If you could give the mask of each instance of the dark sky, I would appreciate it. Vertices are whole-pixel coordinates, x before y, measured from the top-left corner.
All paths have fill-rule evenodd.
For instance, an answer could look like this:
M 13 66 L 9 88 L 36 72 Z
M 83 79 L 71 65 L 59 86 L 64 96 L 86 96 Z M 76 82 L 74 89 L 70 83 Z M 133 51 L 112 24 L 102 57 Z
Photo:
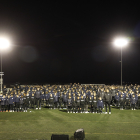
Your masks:
M 0 3 L 0 36 L 6 36 L 12 41 L 11 49 L 3 52 L 3 59 L 4 83 L 12 83 L 16 82 L 27 83 L 67 83 L 71 82 L 90 83 L 120 83 L 120 49 L 113 46 L 112 42 L 116 36 L 122 36 L 129 37 L 130 41 L 129 45 L 123 49 L 123 81 L 128 82 L 139 82 L 140 77 L 139 73 L 140 69 L 140 20 L 140 11 L 137 3 L 107 3 L 99 3 L 83 4 L 75 1 L 75 3 L 67 4 L 61 2 L 51 3 L 32 2 L 22 3 Z

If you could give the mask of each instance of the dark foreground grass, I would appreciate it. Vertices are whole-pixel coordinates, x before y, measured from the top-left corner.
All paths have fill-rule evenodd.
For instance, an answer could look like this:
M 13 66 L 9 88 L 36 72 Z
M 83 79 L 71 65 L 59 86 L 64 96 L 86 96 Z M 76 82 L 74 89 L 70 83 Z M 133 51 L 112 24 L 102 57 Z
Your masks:
M 138 140 L 140 139 L 140 110 L 134 110 L 136 111 L 128 110 L 123 110 L 113 109 L 112 107 L 112 113 L 111 115 L 107 114 L 69 114 L 64 111 L 54 110 L 50 110 L 46 108 L 41 109 L 43 110 L 30 110 L 33 112 L 23 112 L 19 113 L 15 112 L 14 113 L 8 112 L 10 113 L 3 112 L 5 113 L 0 113 L 0 139 L 7 139 L 26 140 L 45 139 L 50 140 L 52 134 L 68 134 L 71 140 L 75 139 L 73 137 L 75 130 L 79 129 L 80 128 L 84 128 L 86 140 L 129 140 L 133 139 Z

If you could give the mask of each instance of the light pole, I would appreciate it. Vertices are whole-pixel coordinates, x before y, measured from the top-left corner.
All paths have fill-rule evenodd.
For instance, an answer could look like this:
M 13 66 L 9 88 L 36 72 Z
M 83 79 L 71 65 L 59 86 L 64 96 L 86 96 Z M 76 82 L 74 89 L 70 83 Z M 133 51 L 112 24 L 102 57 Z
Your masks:
M 10 44 L 10 41 L 9 43 L 8 39 L 0 37 L 0 47 L 1 61 L 1 71 L 0 73 L 1 77 L 1 81 L 0 79 L 1 83 L 0 81 L 1 85 L 1 94 L 2 92 L 2 83 L 3 85 L 2 76 L 3 74 L 4 76 L 4 72 L 2 72 L 2 51 L 8 48 L 9 48 Z
M 117 38 L 116 40 L 115 38 L 114 44 L 116 47 L 120 47 L 121 49 L 121 87 L 122 85 L 122 48 L 126 46 L 127 46 L 128 42 L 129 41 L 125 38 Z

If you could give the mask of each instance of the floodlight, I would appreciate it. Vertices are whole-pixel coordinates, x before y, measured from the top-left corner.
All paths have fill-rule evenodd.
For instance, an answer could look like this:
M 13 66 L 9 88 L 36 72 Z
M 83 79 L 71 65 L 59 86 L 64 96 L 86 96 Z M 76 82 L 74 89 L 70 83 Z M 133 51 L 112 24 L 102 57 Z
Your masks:
M 0 38 L 0 49 L 5 49 L 9 48 L 10 44 L 9 40 L 5 38 Z
M 125 38 L 117 38 L 116 40 L 115 38 L 114 45 L 118 47 L 123 47 L 127 45 L 128 44 L 128 40 Z

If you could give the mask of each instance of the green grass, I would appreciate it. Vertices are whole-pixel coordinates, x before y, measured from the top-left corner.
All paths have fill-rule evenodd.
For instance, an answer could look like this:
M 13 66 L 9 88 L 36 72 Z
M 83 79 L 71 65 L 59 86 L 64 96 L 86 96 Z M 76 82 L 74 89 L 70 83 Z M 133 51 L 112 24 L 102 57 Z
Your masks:
M 25 112 L 16 113 L 18 112 L 10 113 L 12 112 L 5 113 L 7 112 L 1 112 L 0 115 L 0 139 L 14 139 L 19 140 L 17 139 L 24 140 L 29 139 L 33 140 L 38 139 L 45 139 L 50 140 L 52 134 L 68 134 L 70 138 L 70 140 L 73 140 L 73 136 L 76 129 L 82 128 L 85 130 L 85 134 L 86 140 L 95 140 L 93 139 L 100 140 L 129 140 L 133 139 L 138 140 L 140 139 L 140 110 L 120 110 L 112 108 L 112 115 L 106 114 L 69 114 L 64 111 L 54 110 L 50 110 L 46 108 L 41 109 L 43 110 L 32 110 L 32 112 Z

